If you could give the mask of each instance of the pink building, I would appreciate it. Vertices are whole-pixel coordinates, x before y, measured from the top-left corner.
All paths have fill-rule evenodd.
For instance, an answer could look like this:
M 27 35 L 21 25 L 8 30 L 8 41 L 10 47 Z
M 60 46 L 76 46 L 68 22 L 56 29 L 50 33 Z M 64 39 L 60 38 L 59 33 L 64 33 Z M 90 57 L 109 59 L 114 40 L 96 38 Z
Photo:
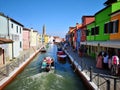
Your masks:
M 26 50 L 30 48 L 30 32 L 31 30 L 27 28 L 23 28 L 23 50 Z

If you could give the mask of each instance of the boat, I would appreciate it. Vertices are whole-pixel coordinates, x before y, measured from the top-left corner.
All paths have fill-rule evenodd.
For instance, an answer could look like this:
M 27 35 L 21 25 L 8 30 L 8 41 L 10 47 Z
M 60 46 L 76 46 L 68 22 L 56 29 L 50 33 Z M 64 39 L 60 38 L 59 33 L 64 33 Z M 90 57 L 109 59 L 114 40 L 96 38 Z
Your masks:
M 42 60 L 41 68 L 41 72 L 42 71 L 48 72 L 51 71 L 55 69 L 55 66 L 53 58 L 52 58 L 48 56 L 46 57 Z
M 46 48 L 44 47 L 40 49 L 40 52 L 44 52 L 42 53 L 46 52 Z
M 57 52 L 58 60 L 63 60 L 61 61 L 66 60 L 67 55 L 63 52 L 65 51 L 59 51 Z

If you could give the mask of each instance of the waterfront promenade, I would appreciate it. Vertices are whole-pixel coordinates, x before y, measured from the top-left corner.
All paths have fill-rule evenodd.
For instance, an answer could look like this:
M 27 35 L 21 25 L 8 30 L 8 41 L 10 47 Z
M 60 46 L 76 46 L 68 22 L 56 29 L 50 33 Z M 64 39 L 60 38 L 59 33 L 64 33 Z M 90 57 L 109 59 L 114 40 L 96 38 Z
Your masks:
M 44 46 L 42 45 L 41 45 L 37 47 L 32 47 L 28 50 L 24 51 L 22 51 L 20 55 L 13 60 L 12 60 L 8 62 L 4 65 L 0 67 L 0 90 L 4 90 L 2 89 L 15 78 L 25 67 L 37 54 L 38 52 L 39 54 L 40 49 Z
M 113 76 L 110 74 L 110 70 L 102 69 L 100 69 L 96 68 L 96 62 L 95 58 L 93 58 L 89 56 L 84 56 L 80 57 L 77 52 L 72 49 L 72 47 L 68 47 L 64 50 L 74 59 L 74 62 L 76 62 L 81 66 L 82 70 L 81 72 L 85 72 L 85 73 L 89 78 L 88 77 L 88 82 L 92 82 L 95 83 L 98 88 L 98 89 L 103 90 L 120 90 L 120 86 L 118 85 L 120 85 L 120 81 L 119 76 L 115 77 L 117 76 Z M 92 77 L 91 75 L 90 71 L 91 73 L 92 71 Z

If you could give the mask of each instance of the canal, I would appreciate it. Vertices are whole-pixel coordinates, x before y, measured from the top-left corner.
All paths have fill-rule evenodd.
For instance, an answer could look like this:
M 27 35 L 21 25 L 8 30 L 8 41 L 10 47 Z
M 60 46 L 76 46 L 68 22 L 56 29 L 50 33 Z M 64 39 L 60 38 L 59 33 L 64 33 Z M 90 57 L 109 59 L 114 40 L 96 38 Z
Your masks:
M 56 55 L 57 49 L 56 45 L 50 44 L 48 48 L 47 47 L 47 52 L 45 53 L 41 53 L 36 56 L 33 60 L 34 61 L 31 61 L 29 65 L 25 67 L 25 68 L 10 84 L 4 89 L 7 90 L 86 90 L 86 88 L 83 83 L 79 76 L 74 72 L 69 63 L 67 59 L 66 62 L 60 62 L 57 60 L 57 56 Z M 40 72 L 40 66 L 41 60 L 46 56 L 52 56 L 54 58 L 55 62 L 55 72 L 53 73 Z

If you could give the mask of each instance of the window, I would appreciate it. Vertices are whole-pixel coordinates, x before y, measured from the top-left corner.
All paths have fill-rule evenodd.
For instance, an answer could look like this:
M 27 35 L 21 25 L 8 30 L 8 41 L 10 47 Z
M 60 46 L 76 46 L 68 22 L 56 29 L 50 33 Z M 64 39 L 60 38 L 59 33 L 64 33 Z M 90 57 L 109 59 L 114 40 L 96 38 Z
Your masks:
M 20 40 L 20 48 L 22 48 L 22 42 Z
M 109 33 L 113 33 L 113 22 L 109 22 Z
M 108 27 L 109 33 L 118 33 L 119 24 L 119 20 L 117 20 L 115 21 L 109 22 Z
M 11 28 L 13 28 L 13 22 L 11 25 Z
M 113 22 L 113 33 L 118 33 L 119 24 L 119 20 L 117 20 Z
M 95 27 L 95 35 L 98 35 L 99 33 L 99 26 Z
M 91 31 L 91 35 L 95 35 L 95 31 L 94 33 L 95 29 L 96 28 L 92 28 Z
M 86 36 L 89 36 L 89 30 L 86 30 Z
M 18 34 L 18 26 L 16 26 L 16 31 Z
M 20 35 L 21 33 L 21 26 L 20 28 Z
M 109 33 L 108 29 L 109 31 L 109 23 L 105 23 L 107 24 L 104 24 L 104 32 L 105 34 Z

